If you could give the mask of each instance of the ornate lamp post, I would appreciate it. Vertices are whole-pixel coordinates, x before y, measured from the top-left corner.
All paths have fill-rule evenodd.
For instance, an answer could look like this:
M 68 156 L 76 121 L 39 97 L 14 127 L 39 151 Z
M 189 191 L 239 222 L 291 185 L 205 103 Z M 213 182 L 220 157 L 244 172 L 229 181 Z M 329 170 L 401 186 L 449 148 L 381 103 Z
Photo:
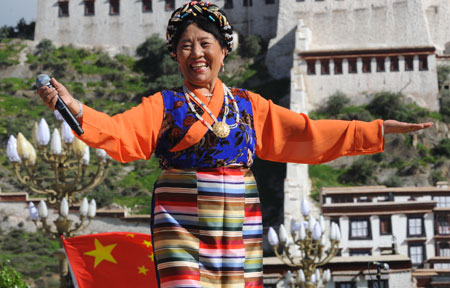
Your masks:
M 330 242 L 330 246 L 326 249 L 325 227 L 323 218 L 321 215 L 318 222 L 310 213 L 306 199 L 302 199 L 301 210 L 304 220 L 298 222 L 292 218 L 290 230 L 291 234 L 290 237 L 283 224 L 280 226 L 278 235 L 271 226 L 268 233 L 269 242 L 278 258 L 285 264 L 295 269 L 295 272 L 288 271 L 285 276 L 284 282 L 289 287 L 300 287 L 304 288 L 325 287 L 331 279 L 331 273 L 328 269 L 324 271 L 319 268 L 329 262 L 339 251 L 340 231 L 337 223 L 332 223 L 329 235 Z M 279 246 L 282 251 L 280 255 Z
M 56 110 L 55 115 L 60 125 L 60 129 L 54 129 L 50 138 L 50 130 L 44 118 L 40 120 L 39 124 L 35 123 L 33 131 L 33 143 L 37 148 L 37 152 L 32 144 L 20 133 L 15 137 L 11 135 L 7 145 L 7 155 L 14 168 L 17 179 L 31 191 L 45 196 L 50 205 L 59 207 L 59 214 L 51 226 L 49 219 L 53 215 L 49 215 L 46 202 L 41 200 L 37 209 L 31 201 L 29 207 L 30 217 L 37 227 L 44 230 L 54 239 L 58 239 L 62 236 L 67 238 L 71 237 L 77 232 L 87 227 L 96 213 L 96 204 L 93 198 L 89 204 L 86 197 L 81 201 L 79 219 L 75 225 L 73 220 L 69 219 L 69 207 L 74 204 L 76 194 L 89 191 L 98 186 L 105 178 L 112 159 L 102 150 L 97 148 L 97 168 L 95 173 L 87 173 L 90 162 L 90 150 L 86 144 L 74 136 L 70 128 Z M 61 287 L 67 287 L 66 279 L 68 271 L 66 258 L 60 241 L 61 247 L 59 255 L 60 265 Z

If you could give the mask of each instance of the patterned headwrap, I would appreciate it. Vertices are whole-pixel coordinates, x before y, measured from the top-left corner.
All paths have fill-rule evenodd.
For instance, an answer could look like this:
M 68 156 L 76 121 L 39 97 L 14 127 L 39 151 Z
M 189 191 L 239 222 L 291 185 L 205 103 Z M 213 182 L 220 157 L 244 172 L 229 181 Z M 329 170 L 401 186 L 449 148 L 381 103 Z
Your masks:
M 175 34 L 184 21 L 200 16 L 207 18 L 218 27 L 220 32 L 224 36 L 227 46 L 228 52 L 231 52 L 233 44 L 232 28 L 224 14 L 219 9 L 219 7 L 209 2 L 199 1 L 192 1 L 187 3 L 173 12 L 168 24 L 166 33 L 167 47 L 172 57 L 176 59 L 176 49 L 173 42 Z

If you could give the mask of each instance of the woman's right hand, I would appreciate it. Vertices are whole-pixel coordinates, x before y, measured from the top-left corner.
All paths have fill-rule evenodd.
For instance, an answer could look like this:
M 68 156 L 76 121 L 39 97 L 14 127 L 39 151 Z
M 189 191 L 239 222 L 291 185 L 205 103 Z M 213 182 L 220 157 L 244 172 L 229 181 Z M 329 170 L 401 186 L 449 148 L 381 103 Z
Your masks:
M 56 95 L 59 95 L 75 116 L 80 112 L 80 107 L 78 103 L 72 96 L 68 91 L 65 86 L 64 86 L 55 79 L 53 77 L 51 80 L 52 88 L 45 86 L 40 87 L 37 91 L 38 94 L 45 105 L 55 111 L 55 106 L 58 99 Z

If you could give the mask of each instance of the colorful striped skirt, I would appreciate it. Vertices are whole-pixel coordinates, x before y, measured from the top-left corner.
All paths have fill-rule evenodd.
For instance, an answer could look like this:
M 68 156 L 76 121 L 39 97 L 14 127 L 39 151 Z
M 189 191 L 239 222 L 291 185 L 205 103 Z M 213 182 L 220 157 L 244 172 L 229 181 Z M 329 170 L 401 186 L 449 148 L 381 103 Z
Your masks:
M 254 177 L 248 169 L 232 168 L 217 168 L 193 171 L 175 170 L 164 170 L 155 186 L 153 201 L 152 233 L 154 243 L 155 261 L 161 288 L 172 287 L 263 287 L 262 260 L 262 220 L 257 189 Z

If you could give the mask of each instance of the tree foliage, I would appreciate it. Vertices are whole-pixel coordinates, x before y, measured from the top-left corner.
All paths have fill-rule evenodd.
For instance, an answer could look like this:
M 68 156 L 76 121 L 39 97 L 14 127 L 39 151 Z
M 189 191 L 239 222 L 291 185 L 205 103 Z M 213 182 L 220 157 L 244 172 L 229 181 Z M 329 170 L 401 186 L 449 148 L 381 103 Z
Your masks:
M 256 35 L 249 35 L 243 39 L 243 41 L 240 45 L 239 50 L 239 54 L 244 57 L 251 58 L 251 57 L 255 57 L 260 54 L 262 50 L 262 46 L 261 44 L 262 42 L 260 37 Z
M 11 264 L 9 260 L 6 261 L 6 263 L 0 265 L 0 288 L 26 288 L 28 287 L 24 281 L 22 279 L 22 275 L 14 269 L 14 268 L 10 266 Z

